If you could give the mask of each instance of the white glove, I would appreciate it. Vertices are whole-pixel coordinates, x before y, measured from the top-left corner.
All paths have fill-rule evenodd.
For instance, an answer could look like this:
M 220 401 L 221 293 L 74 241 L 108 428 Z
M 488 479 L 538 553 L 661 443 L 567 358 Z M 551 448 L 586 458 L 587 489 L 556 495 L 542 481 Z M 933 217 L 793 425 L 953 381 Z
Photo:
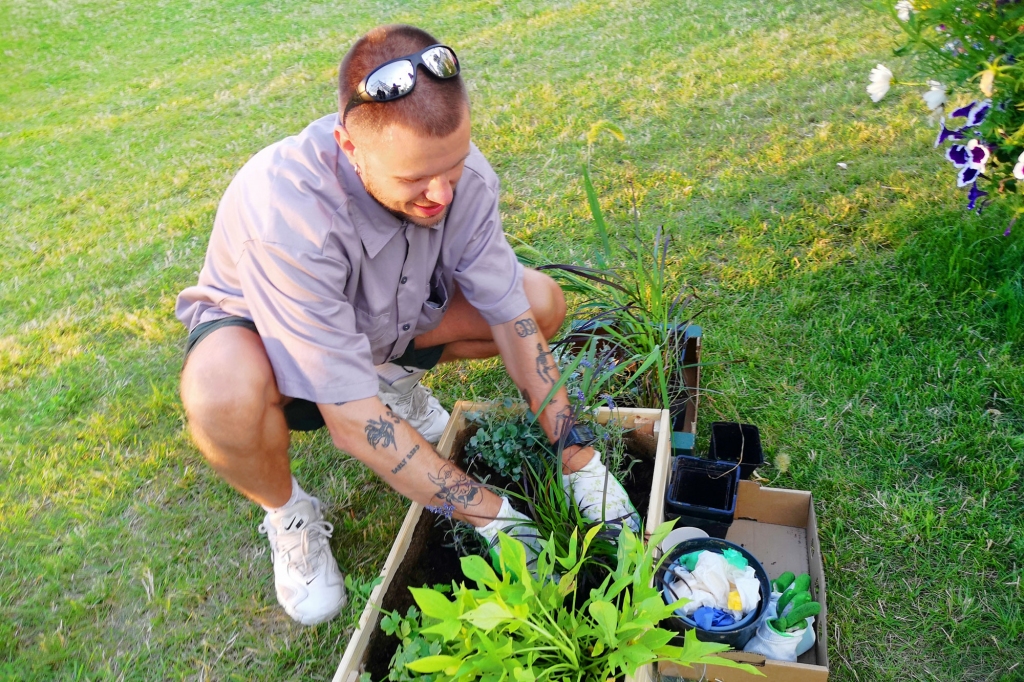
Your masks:
M 497 537 L 499 532 L 503 532 L 510 537 L 522 542 L 526 549 L 528 565 L 534 563 L 541 550 L 539 531 L 528 517 L 514 509 L 507 498 L 503 497 L 501 507 L 496 518 L 485 526 L 476 528 L 477 532 L 486 540 L 493 551 L 497 552 L 499 547 Z
M 567 493 L 573 496 L 582 514 L 588 519 L 595 522 L 619 522 L 629 526 L 635 532 L 639 531 L 639 517 L 622 486 L 607 470 L 601 459 L 601 453 L 596 451 L 594 456 L 588 464 L 578 471 L 562 476 L 563 487 Z

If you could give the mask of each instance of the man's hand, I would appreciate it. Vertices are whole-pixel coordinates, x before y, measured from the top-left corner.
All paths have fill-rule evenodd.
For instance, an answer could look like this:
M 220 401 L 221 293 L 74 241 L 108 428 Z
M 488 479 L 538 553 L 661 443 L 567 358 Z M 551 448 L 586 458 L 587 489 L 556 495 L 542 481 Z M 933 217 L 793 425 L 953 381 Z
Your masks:
M 417 503 L 451 510 L 454 517 L 478 527 L 485 526 L 497 516 L 503 502 L 499 497 L 469 477 L 454 464 L 441 458 L 416 430 L 386 407 L 378 398 L 374 397 L 339 405 L 318 404 L 336 446 L 363 462 L 397 491 Z

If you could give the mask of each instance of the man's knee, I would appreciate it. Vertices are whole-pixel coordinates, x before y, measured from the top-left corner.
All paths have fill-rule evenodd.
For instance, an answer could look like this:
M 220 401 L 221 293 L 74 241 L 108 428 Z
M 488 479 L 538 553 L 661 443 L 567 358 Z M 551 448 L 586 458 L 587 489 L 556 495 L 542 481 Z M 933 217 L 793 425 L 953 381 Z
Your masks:
M 545 337 L 549 339 L 556 335 L 562 325 L 566 316 L 567 307 L 563 291 L 554 279 L 543 273 L 527 268 L 524 272 L 524 287 L 531 306 L 532 311 Z
M 229 327 L 217 330 L 196 347 L 191 354 L 182 373 L 181 382 L 181 398 L 191 428 L 204 431 L 254 428 L 260 423 L 269 407 L 280 403 L 281 399 L 271 367 L 258 336 L 246 329 Z

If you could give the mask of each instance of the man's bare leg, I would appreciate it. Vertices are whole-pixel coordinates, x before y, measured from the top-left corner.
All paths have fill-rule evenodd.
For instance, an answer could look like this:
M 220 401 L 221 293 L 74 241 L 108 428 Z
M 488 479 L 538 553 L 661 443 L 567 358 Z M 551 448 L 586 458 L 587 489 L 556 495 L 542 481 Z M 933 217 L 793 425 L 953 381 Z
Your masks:
M 289 500 L 292 490 L 288 449 L 290 437 L 283 410 L 283 399 L 278 390 L 272 369 L 261 339 L 255 332 L 241 326 L 225 326 L 214 331 L 193 349 L 182 372 L 181 395 L 191 432 L 200 450 L 217 473 L 234 488 L 255 502 L 269 508 L 279 507 Z
M 448 362 L 461 359 L 482 359 L 496 356 L 500 352 L 493 339 L 491 328 L 477 310 L 471 306 L 460 290 L 456 289 L 448 310 L 438 327 L 417 337 L 415 343 L 419 349 L 445 344 L 445 349 L 440 362 Z M 566 303 L 560 287 L 548 275 L 527 268 L 524 272 L 524 288 L 538 326 L 546 339 L 552 338 L 561 326 L 566 314 Z

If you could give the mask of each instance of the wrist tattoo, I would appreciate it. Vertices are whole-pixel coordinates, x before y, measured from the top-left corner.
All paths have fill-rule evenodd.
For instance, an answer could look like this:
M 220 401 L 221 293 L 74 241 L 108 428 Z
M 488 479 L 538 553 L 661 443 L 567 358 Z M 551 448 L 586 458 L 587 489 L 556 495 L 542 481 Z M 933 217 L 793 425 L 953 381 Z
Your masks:
M 428 473 L 428 479 L 438 487 L 435 497 L 448 505 L 458 505 L 464 508 L 479 505 L 484 497 L 480 491 L 480 485 L 450 463 L 445 463 L 435 476 Z
M 575 418 L 570 406 L 566 405 L 555 415 L 554 435 L 556 441 L 560 441 L 567 436 L 575 424 Z
M 368 443 L 376 449 L 383 448 L 392 447 L 397 451 L 397 445 L 394 432 L 394 424 L 383 417 L 378 420 L 370 418 L 365 427 L 365 431 Z
M 536 371 L 544 383 L 553 384 L 557 381 L 557 368 L 554 363 L 552 353 L 544 350 L 542 344 L 538 343 L 537 346 L 538 355 L 536 359 Z
M 523 338 L 537 333 L 538 329 L 533 319 L 526 318 L 515 322 L 514 325 L 515 330 L 519 337 Z

